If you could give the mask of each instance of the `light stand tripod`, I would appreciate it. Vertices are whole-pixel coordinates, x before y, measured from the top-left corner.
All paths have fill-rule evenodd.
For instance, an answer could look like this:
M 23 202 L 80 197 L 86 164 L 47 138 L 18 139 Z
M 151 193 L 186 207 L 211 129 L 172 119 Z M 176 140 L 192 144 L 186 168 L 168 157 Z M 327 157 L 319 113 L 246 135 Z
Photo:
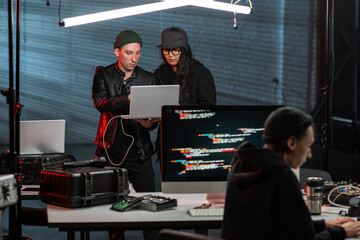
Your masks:
M 13 7 L 12 0 L 8 0 L 8 20 L 9 64 L 9 88 L 5 91 L 1 91 L 2 95 L 6 96 L 9 107 L 9 153 L 7 162 L 9 173 L 14 174 L 17 184 L 17 190 L 18 200 L 16 204 L 9 207 L 9 239 L 21 239 L 21 235 L 22 231 L 21 226 L 21 178 L 18 160 L 19 146 L 19 132 L 20 128 L 19 126 L 21 110 L 22 106 L 19 102 L 19 78 L 20 70 L 19 72 L 20 56 L 20 20 L 19 16 L 20 0 L 16 0 L 16 92 L 14 91 L 13 66 L 13 34 L 12 30 L 13 22 Z

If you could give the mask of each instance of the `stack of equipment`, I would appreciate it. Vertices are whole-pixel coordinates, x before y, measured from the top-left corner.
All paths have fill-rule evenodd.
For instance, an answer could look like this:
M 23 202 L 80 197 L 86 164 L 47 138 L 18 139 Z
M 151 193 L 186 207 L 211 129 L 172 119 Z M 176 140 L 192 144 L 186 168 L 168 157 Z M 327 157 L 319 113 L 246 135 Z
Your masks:
M 33 184 L 38 185 L 40 182 L 40 173 L 44 170 L 57 169 L 61 168 L 63 163 L 74 162 L 76 161 L 75 157 L 71 155 L 62 153 L 55 153 L 53 154 L 31 154 L 19 155 L 19 163 L 21 171 L 22 177 L 22 183 L 29 185 Z

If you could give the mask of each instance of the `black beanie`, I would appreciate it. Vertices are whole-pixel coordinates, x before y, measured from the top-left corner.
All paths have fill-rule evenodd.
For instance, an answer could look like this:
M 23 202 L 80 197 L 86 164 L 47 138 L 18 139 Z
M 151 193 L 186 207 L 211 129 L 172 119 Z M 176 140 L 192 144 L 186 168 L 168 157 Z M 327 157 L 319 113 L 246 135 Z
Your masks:
M 120 48 L 125 45 L 131 43 L 139 43 L 142 47 L 142 40 L 140 36 L 135 32 L 131 30 L 124 30 L 118 34 L 114 43 L 114 49 L 119 48 Z
M 310 126 L 312 125 L 312 118 L 311 116 L 296 108 L 292 107 L 281 107 L 272 112 L 268 117 L 265 122 L 264 127 L 264 132 L 263 139 L 265 143 L 279 143 L 284 140 L 288 139 L 291 135 L 296 135 L 304 131 Z

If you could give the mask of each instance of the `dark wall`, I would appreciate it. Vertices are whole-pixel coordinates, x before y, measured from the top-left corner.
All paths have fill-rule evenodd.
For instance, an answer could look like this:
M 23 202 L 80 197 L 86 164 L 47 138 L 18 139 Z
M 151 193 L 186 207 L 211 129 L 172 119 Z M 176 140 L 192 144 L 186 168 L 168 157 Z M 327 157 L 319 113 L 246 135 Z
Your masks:
M 359 95 L 360 85 L 359 64 L 360 25 L 359 12 L 360 7 L 358 1 L 335 1 L 334 10 L 334 26 L 333 30 L 334 36 L 334 75 L 331 89 L 332 93 L 331 98 L 332 104 L 331 112 L 333 117 L 332 128 L 332 145 L 334 149 L 359 155 L 360 145 L 359 141 L 360 137 L 360 99 Z
M 59 2 L 50 1 L 50 6 L 46 6 L 46 1 L 26 1 L 21 1 L 20 12 L 21 27 L 20 32 L 20 82 L 20 101 L 24 104 L 21 120 L 52 119 L 66 118 L 66 143 L 93 143 L 100 113 L 93 107 L 91 96 L 92 79 L 96 66 L 110 64 L 116 61 L 112 46 L 116 36 L 121 30 L 132 29 L 140 34 L 144 42 L 139 65 L 149 71 L 153 71 L 161 62 L 159 50 L 156 46 L 160 43 L 160 35 L 162 30 L 170 26 L 179 26 L 187 31 L 194 57 L 201 61 L 214 75 L 218 98 L 218 104 L 258 105 L 271 104 L 290 104 L 309 111 L 314 104 L 317 90 L 315 89 L 316 73 L 317 10 L 317 1 L 280 0 L 270 1 L 253 1 L 254 14 L 250 15 L 237 15 L 238 29 L 233 28 L 233 13 L 194 7 L 185 7 L 68 28 L 58 27 Z M 61 1 L 61 18 L 156 2 L 147 0 L 121 1 L 80 0 L 76 1 Z M 7 24 L 2 24 L 0 28 L 0 88 L 8 88 L 9 70 L 8 65 Z M 7 114 L 0 114 L 0 143 L 8 143 L 8 118 Z M 7 23 L 7 5 L 3 0 L 0 10 L 0 23 Z M 0 111 L 7 113 L 7 106 L 3 98 Z M 245 0 L 238 4 L 249 4 Z
M 70 28 L 62 28 L 58 27 L 59 15 L 59 2 L 50 1 L 50 6 L 46 6 L 46 1 L 33 1 L 23 0 L 20 7 L 20 100 L 23 105 L 21 120 L 46 119 L 66 119 L 66 143 L 92 144 L 95 137 L 99 114 L 92 105 L 91 88 L 95 67 L 99 65 L 107 65 L 116 61 L 112 47 L 113 42 L 118 32 L 124 29 L 133 29 L 145 40 L 139 65 L 152 72 L 161 62 L 159 51 L 155 46 L 159 44 L 161 31 L 168 26 L 179 26 L 187 31 L 194 56 L 210 69 L 214 76 L 219 104 L 257 105 L 272 104 L 294 105 L 308 112 L 319 106 L 319 116 L 323 115 L 324 105 L 319 104 L 323 93 L 320 89 L 326 84 L 325 61 L 325 1 L 315 0 L 291 0 L 253 1 L 254 12 L 251 16 L 237 15 L 238 29 L 233 29 L 233 13 L 228 13 L 194 7 L 186 7 L 113 20 Z M 359 117 L 358 78 L 358 23 L 354 19 L 359 19 L 357 1 L 340 1 L 335 1 L 334 35 L 335 77 L 331 98 L 334 123 L 330 125 L 331 133 L 331 149 L 357 156 L 359 146 L 358 122 Z M 120 1 L 80 0 L 76 1 L 64 0 L 61 6 L 61 18 L 150 3 L 150 0 Z M 8 89 L 9 83 L 7 9 L 7 1 L 1 1 L 0 7 L 0 89 Z M 0 144 L 7 144 L 9 140 L 8 106 L 4 98 L 0 98 Z M 313 161 L 318 168 L 322 167 L 322 159 L 318 157 Z M 341 161 L 333 160 L 334 166 L 338 165 L 344 169 Z M 316 121 L 320 125 L 324 120 L 319 117 Z M 334 175 L 341 171 L 334 167 Z M 341 122 L 341 126 L 336 125 L 335 121 Z M 245 0 L 239 4 L 248 4 Z M 347 171 L 356 171 L 346 167 Z

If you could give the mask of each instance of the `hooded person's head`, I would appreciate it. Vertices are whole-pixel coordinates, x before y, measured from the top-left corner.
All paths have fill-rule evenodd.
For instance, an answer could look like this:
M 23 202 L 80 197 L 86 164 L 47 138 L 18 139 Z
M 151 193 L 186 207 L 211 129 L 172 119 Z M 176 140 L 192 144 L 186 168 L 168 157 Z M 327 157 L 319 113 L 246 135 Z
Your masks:
M 306 162 L 306 160 L 312 157 L 311 146 L 314 141 L 314 135 L 312 127 L 312 117 L 299 109 L 292 107 L 280 107 L 271 113 L 265 121 L 263 139 L 266 144 L 266 148 L 271 150 L 282 156 L 285 162 L 292 168 L 297 168 Z
M 264 130 L 263 139 L 265 143 L 279 143 L 287 139 L 291 136 L 298 136 L 310 126 L 312 125 L 312 117 L 299 109 L 292 107 L 289 106 L 285 107 L 281 107 L 273 111 L 268 117 L 265 122 L 264 126 Z

